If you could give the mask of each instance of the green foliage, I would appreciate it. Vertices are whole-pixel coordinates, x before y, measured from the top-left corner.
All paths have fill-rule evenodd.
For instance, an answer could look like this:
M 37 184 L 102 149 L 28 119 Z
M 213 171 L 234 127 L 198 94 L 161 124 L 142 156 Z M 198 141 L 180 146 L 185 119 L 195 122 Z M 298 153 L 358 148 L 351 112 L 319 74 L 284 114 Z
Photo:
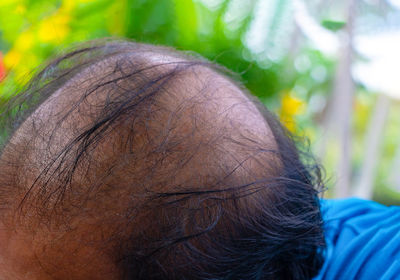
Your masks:
M 231 1 L 223 1 L 216 7 L 211 9 L 199 1 L 177 0 L 134 0 L 116 1 L 102 0 L 94 1 L 88 0 L 30 1 L 26 0 L 18 1 L 7 0 L 1 4 L 0 21 L 0 29 L 2 33 L 0 40 L 0 51 L 5 54 L 4 59 L 8 73 L 7 82 L 3 82 L 0 87 L 2 91 L 0 98 L 8 98 L 4 92 L 10 92 L 18 85 L 23 84 L 27 79 L 28 74 L 42 61 L 55 53 L 61 48 L 72 43 L 100 37 L 113 36 L 123 36 L 137 41 L 157 44 L 170 45 L 182 50 L 190 50 L 200 53 L 211 60 L 219 63 L 236 72 L 241 74 L 242 80 L 255 95 L 265 98 L 276 96 L 287 83 L 287 79 L 277 75 L 284 69 L 282 64 L 273 63 L 267 68 L 261 66 L 254 60 L 244 57 L 251 52 L 243 45 L 243 37 L 247 31 L 253 17 L 256 1 L 249 1 L 250 7 L 247 14 L 243 15 L 233 31 L 228 28 L 229 23 L 224 20 Z
M 323 20 L 321 24 L 324 27 L 328 29 L 333 31 L 337 31 L 343 29 L 345 27 L 346 23 L 346 22 L 341 21 L 327 20 Z

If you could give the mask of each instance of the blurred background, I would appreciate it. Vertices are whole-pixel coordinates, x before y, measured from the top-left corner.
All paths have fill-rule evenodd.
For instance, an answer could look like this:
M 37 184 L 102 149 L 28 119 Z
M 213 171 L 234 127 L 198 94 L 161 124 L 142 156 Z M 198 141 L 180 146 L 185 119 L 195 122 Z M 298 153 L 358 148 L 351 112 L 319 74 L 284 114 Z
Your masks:
M 356 196 L 373 199 L 385 204 L 400 204 L 400 0 L 183 0 L 0 0 L 0 104 L 10 98 L 29 78 L 39 64 L 71 44 L 95 38 L 111 36 L 131 38 L 136 41 L 173 46 L 180 50 L 194 51 L 240 74 L 246 87 L 270 109 L 276 113 L 289 130 L 300 137 L 309 139 L 312 150 L 325 167 L 328 190 L 324 197 L 339 197 Z

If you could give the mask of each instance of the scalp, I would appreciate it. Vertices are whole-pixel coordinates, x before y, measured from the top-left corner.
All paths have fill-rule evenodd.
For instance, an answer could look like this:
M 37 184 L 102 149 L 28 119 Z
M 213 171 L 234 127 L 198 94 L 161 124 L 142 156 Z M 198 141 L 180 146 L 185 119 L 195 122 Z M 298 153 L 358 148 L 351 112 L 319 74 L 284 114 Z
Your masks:
M 314 189 L 307 170 L 300 162 L 295 148 L 276 121 L 267 119 L 243 88 L 221 73 L 220 69 L 209 62 L 164 48 L 132 43 L 111 43 L 100 47 L 100 56 L 95 56 L 96 49 L 88 51 L 95 59 L 80 56 L 68 66 L 70 70 L 59 73 L 39 91 L 43 96 L 33 110 L 19 125 L 3 150 L 0 163 L 8 172 L 1 191 L 9 196 L 9 208 L 15 228 L 21 228 L 26 236 L 36 236 L 30 242 L 36 257 L 52 277 L 67 279 L 75 272 L 73 279 L 101 279 L 106 275 L 113 275 L 117 278 L 142 279 L 204 279 L 208 273 L 213 280 L 223 276 L 225 270 L 231 270 L 233 279 L 247 278 L 253 268 L 265 274 L 265 278 L 284 272 L 276 268 L 283 262 L 297 263 L 281 258 L 277 251 L 291 253 L 291 246 L 304 253 L 303 259 L 313 258 L 322 241 L 318 238 L 311 242 L 311 237 L 320 237 L 320 217 Z M 293 216 L 291 204 L 305 210 L 303 214 Z M 300 233 L 309 236 L 305 241 L 294 236 L 296 226 Z M 312 273 L 302 266 L 299 273 Z M 304 250 L 307 242 L 313 243 Z M 63 57 L 68 62 L 71 56 Z
M 155 176 L 162 177 L 166 181 L 165 174 L 170 174 L 170 180 L 190 180 L 190 174 L 203 174 L 208 177 L 221 175 L 212 173 L 210 169 L 226 168 L 225 174 L 234 168 L 237 173 L 255 170 L 256 159 L 251 159 L 255 152 L 262 154 L 257 146 L 270 150 L 276 149 L 273 135 L 267 123 L 253 102 L 241 89 L 230 80 L 204 65 L 194 63 L 187 59 L 164 54 L 155 53 L 151 48 L 148 52 L 130 53 L 119 54 L 98 62 L 80 72 L 41 103 L 36 109 L 19 127 L 10 140 L 2 158 L 9 156 L 19 160 L 14 164 L 23 169 L 18 172 L 22 175 L 19 191 L 25 196 L 28 190 L 30 196 L 39 191 L 48 193 L 52 191 L 29 189 L 44 172 L 51 174 L 60 164 L 73 165 L 75 159 L 73 153 L 81 153 L 83 158 L 74 172 L 77 181 L 102 181 L 112 165 L 115 173 L 117 169 L 123 169 L 125 173 L 137 173 L 141 176 L 151 168 L 156 169 L 158 174 L 153 174 L 151 180 L 155 181 Z M 76 140 L 91 129 L 98 129 L 102 134 L 94 134 L 97 138 L 90 142 L 82 154 Z M 153 165 L 164 156 L 162 166 Z M 164 188 L 182 184 L 177 182 L 168 184 Z M 111 124 L 103 129 L 101 125 L 107 121 Z M 112 119 L 106 120 L 104 114 Z M 46 188 L 52 188 L 48 182 Z M 48 178 L 39 183 L 44 184 Z
M 36 240 L 44 241 L 42 235 L 49 236 L 49 230 L 64 245 L 68 239 L 71 248 L 76 249 L 65 231 L 70 231 L 69 236 L 77 236 L 97 240 L 94 246 L 110 252 L 110 241 L 104 247 L 104 239 L 122 240 L 134 236 L 141 242 L 144 233 L 153 235 L 154 239 L 160 238 L 162 224 L 174 215 L 186 219 L 170 209 L 157 211 L 161 200 L 173 201 L 180 198 L 172 198 L 167 194 L 191 192 L 204 192 L 202 200 L 207 201 L 207 192 L 217 192 L 232 186 L 245 184 L 266 178 L 267 170 L 272 171 L 277 160 L 267 150 L 275 149 L 274 139 L 266 121 L 248 96 L 233 82 L 202 63 L 195 63 L 187 58 L 165 53 L 140 45 L 139 52 L 118 54 L 99 61 L 84 69 L 46 98 L 24 121 L 13 134 L 2 154 L 2 161 L 19 168 L 10 170 L 14 179 L 16 196 L 13 209 L 21 214 L 19 223 L 27 228 L 37 228 L 40 224 L 47 223 L 47 230 L 35 232 Z M 190 202 L 185 199 L 176 208 L 199 208 L 210 202 Z M 211 206 L 212 217 L 202 221 L 204 227 L 208 227 L 218 215 Z M 65 256 L 56 257 L 53 249 L 47 255 L 57 259 Z M 215 193 L 211 197 L 222 199 L 225 195 Z M 88 229 L 95 227 L 97 234 L 88 234 Z M 166 198 L 153 200 L 158 194 L 165 194 Z M 192 224 L 186 229 L 193 235 Z M 54 245 L 58 250 L 62 245 Z

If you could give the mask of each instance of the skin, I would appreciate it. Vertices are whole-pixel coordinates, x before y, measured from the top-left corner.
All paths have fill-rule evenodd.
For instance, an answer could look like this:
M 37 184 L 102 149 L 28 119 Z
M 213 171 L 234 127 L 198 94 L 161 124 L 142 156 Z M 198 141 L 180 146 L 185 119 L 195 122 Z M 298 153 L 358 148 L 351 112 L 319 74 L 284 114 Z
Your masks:
M 116 231 L 128 222 L 121 217 L 133 203 L 141 206 L 140 194 L 145 193 L 140 184 L 132 190 L 131 183 L 144 181 L 146 170 L 158 162 L 160 154 L 149 155 L 151 151 L 165 143 L 172 143 L 175 138 L 180 140 L 164 159 L 163 164 L 157 166 L 152 177 L 154 191 L 176 191 L 179 186 L 187 184 L 199 189 L 203 185 L 212 185 L 220 174 L 226 174 L 226 184 L 233 182 L 244 183 L 251 179 L 264 178 L 266 172 L 274 172 L 272 167 L 280 164 L 268 153 L 260 152 L 260 147 L 276 150 L 276 143 L 267 122 L 247 94 L 229 79 L 204 66 L 197 66 L 183 73 L 159 92 L 155 98 L 157 105 L 148 107 L 152 112 L 150 120 L 144 114 L 135 119 L 135 135 L 129 133 L 133 120 L 121 123 L 102 140 L 91 153 L 90 158 L 93 164 L 88 172 L 80 165 L 72 185 L 78 191 L 67 193 L 61 206 L 57 206 L 54 198 L 50 198 L 49 209 L 54 206 L 58 214 L 49 216 L 46 223 L 40 219 L 35 211 L 38 201 L 34 199 L 39 193 L 40 186 L 32 190 L 28 190 L 43 169 L 59 151 L 80 133 L 93 119 L 105 100 L 109 97 L 107 88 L 99 90 L 90 96 L 60 123 L 60 117 L 78 101 L 94 79 L 111 71 L 119 56 L 96 64 L 85 70 L 55 92 L 37 108 L 18 128 L 3 151 L 0 160 L 0 168 L 5 175 L 2 183 L 8 191 L 7 206 L 3 211 L 0 226 L 0 279 L 6 280 L 33 279 L 121 279 L 120 270 L 114 259 L 113 243 L 104 242 L 117 234 L 121 239 L 135 233 Z M 143 53 L 140 60 L 146 65 L 183 60 L 166 54 Z M 135 218 L 134 228 L 150 229 L 154 227 L 151 210 Z M 135 160 L 129 157 L 122 145 L 131 136 L 134 140 Z M 174 65 L 160 67 L 159 71 L 165 71 Z M 96 186 L 95 191 L 87 191 L 87 186 Z M 20 202 L 25 199 L 26 205 L 21 211 Z M 110 173 L 110 167 L 117 163 L 117 167 Z M 139 197 L 132 201 L 132 192 Z M 243 211 L 252 211 L 244 206 Z M 136 60 L 128 56 L 125 60 Z M 108 188 L 118 184 L 119 188 Z M 137 159 L 142 159 L 139 165 Z

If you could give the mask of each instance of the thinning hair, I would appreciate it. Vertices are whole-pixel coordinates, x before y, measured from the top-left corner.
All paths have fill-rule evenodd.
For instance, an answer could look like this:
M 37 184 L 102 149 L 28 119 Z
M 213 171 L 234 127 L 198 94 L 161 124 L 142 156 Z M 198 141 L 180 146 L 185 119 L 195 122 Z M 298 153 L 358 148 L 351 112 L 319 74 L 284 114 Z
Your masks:
M 97 224 L 94 234 L 100 236 L 91 245 L 106 253 L 121 271 L 121 279 L 312 279 L 321 267 L 324 241 L 318 195 L 323 187 L 320 168 L 308 151 L 296 145 L 293 137 L 267 109 L 247 93 L 228 70 L 202 58 L 168 48 L 117 40 L 100 40 L 86 43 L 51 61 L 39 72 L 17 97 L 10 101 L 2 115 L 1 130 L 9 132 L 2 147 L 0 200 L 8 206 L 3 215 L 13 215 L 19 224 L 28 224 L 30 228 L 46 226 L 49 231 L 74 232 L 74 225 Z M 221 91 L 226 91 L 223 86 L 235 88 L 246 96 L 237 103 L 251 103 L 273 133 L 268 140 L 256 136 L 237 122 L 231 108 L 219 112 Z M 205 116 L 204 105 L 218 113 Z M 189 97 L 182 98 L 183 92 Z

